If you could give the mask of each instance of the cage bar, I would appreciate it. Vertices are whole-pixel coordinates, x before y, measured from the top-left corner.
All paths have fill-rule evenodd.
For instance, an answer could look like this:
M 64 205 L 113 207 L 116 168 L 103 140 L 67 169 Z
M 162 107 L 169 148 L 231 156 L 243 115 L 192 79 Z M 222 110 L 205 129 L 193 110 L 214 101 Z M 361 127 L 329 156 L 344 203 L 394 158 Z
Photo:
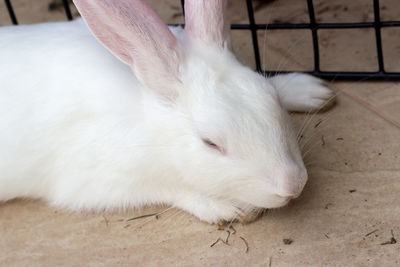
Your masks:
M 68 1 L 69 0 L 62 0 L 63 5 L 66 16 L 69 21 L 71 21 L 73 19 L 72 16 Z
M 251 0 L 246 0 L 246 4 L 248 13 L 249 23 L 249 28 L 251 32 L 252 42 L 253 46 L 253 50 L 255 58 L 256 67 L 257 71 L 262 72 L 259 49 L 258 45 L 257 30 L 255 21 L 254 17 L 254 13 L 253 9 L 252 2 Z
M 313 48 L 314 62 L 314 70 L 317 72 L 321 71 L 320 70 L 320 62 L 319 53 L 318 36 L 317 29 L 318 31 L 318 26 L 315 19 L 315 14 L 312 0 L 307 0 L 308 11 L 309 15 L 310 22 L 309 27 L 312 33 Z
M 14 25 L 18 25 L 18 22 L 16 17 L 11 3 L 10 0 L 5 0 L 5 3 L 11 20 Z
M 375 0 L 373 1 L 374 11 L 374 19 L 375 37 L 376 41 L 377 55 L 379 68 L 379 72 L 384 72 L 383 52 L 382 49 L 381 30 L 380 19 L 379 0 Z

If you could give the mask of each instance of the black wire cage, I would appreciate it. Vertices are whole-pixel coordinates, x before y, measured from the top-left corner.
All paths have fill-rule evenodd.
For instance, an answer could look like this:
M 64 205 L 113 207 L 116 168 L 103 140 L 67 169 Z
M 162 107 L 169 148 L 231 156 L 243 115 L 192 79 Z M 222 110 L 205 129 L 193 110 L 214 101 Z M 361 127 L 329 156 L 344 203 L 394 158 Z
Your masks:
M 306 29 L 310 30 L 312 35 L 313 57 L 313 70 L 304 72 L 324 79 L 335 80 L 400 80 L 400 72 L 391 72 L 385 71 L 382 43 L 381 30 L 384 27 L 396 27 L 400 26 L 400 21 L 381 21 L 380 14 L 380 5 L 379 0 L 368 0 L 373 2 L 374 21 L 370 22 L 338 23 L 317 23 L 315 15 L 313 0 L 307 0 L 309 23 L 287 23 L 257 24 L 255 21 L 252 0 L 246 0 L 247 13 L 249 21 L 249 24 L 231 24 L 231 30 L 245 30 L 250 31 L 251 35 L 256 69 L 260 72 L 264 73 L 268 75 L 273 75 L 277 73 L 286 73 L 290 71 L 286 71 L 262 69 L 261 65 L 260 52 L 257 34 L 257 30 L 272 30 L 295 29 Z M 320 50 L 318 32 L 319 29 L 359 29 L 361 28 L 369 28 L 374 30 L 375 35 L 377 59 L 377 71 L 371 72 L 337 71 L 323 71 L 320 67 Z M 11 20 L 14 25 L 18 25 L 18 21 L 12 6 L 11 0 L 4 0 Z M 64 10 L 67 19 L 72 21 L 72 14 L 69 5 L 68 0 L 62 0 Z M 181 0 L 182 9 L 184 14 L 184 0 Z

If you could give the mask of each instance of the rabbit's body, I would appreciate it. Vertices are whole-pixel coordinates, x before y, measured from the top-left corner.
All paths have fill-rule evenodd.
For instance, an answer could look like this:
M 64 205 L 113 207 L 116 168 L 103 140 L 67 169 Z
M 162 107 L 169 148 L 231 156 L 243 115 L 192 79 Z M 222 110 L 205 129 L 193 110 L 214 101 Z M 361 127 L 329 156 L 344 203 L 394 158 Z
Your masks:
M 140 0 L 130 0 L 125 2 L 76 0 L 76 4 L 96 36 L 114 55 L 107 51 L 92 35 L 82 21 L 0 28 L 0 177 L 0 202 L 18 197 L 39 198 L 59 206 L 75 210 L 121 209 L 149 204 L 169 204 L 183 209 L 208 222 L 216 222 L 222 219 L 228 220 L 251 213 L 254 209 L 280 207 L 300 193 L 306 181 L 307 176 L 289 119 L 281 104 L 302 110 L 316 108 L 331 95 L 331 91 L 320 85 L 320 81 L 304 75 L 274 78 L 271 83 L 283 89 L 277 91 L 264 78 L 239 63 L 228 49 L 229 37 L 222 28 L 208 26 L 207 29 L 217 29 L 214 35 L 202 31 L 203 24 L 211 23 L 204 20 L 200 23 L 191 17 L 198 2 L 187 1 L 187 30 L 172 29 L 178 39 L 174 37 L 149 8 Z M 207 2 L 203 4 L 212 12 L 222 12 L 225 1 Z M 304 95 L 309 104 L 300 103 L 292 92 L 301 93 L 302 87 L 310 88 Z M 296 78 L 302 86 L 296 87 Z M 319 102 L 311 101 L 316 95 Z M 286 88 L 287 83 L 294 91 Z
M 150 108 L 153 104 L 142 95 L 141 85 L 132 73 L 129 67 L 117 59 L 95 40 L 81 20 L 72 22 L 48 23 L 38 25 L 0 28 L 0 58 L 5 59 L 0 62 L 0 78 L 2 82 L 0 103 L 0 171 L 1 175 L 0 200 L 5 200 L 16 197 L 26 197 L 41 198 L 73 209 L 90 208 L 118 208 L 149 203 L 171 201 L 176 192 L 171 192 L 166 184 L 173 184 L 177 182 L 179 175 L 173 171 L 165 146 L 171 142 L 166 137 L 178 140 L 180 136 L 173 136 L 173 132 L 165 132 L 160 123 L 169 123 L 168 128 L 173 128 L 174 119 L 167 117 L 171 113 Z M 29 51 L 22 48 L 30 46 Z M 17 45 L 22 49 L 15 49 Z M 170 179 L 176 177 L 176 181 Z

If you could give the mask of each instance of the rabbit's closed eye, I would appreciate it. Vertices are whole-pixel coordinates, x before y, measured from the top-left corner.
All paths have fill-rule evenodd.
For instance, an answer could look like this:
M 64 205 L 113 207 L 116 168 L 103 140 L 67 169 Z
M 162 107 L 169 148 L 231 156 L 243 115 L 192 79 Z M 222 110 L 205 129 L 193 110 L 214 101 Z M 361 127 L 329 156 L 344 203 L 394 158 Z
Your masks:
M 207 146 L 212 149 L 217 150 L 222 153 L 225 153 L 225 149 L 218 145 L 214 142 L 207 138 L 202 138 L 203 143 Z

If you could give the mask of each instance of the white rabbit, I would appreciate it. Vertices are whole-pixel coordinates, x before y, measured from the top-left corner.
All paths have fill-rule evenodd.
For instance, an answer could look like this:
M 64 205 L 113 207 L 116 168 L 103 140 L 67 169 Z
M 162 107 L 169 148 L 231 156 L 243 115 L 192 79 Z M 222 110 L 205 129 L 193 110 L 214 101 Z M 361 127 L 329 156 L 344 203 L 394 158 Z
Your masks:
M 107 210 L 139 207 L 143 205 L 164 203 L 180 208 L 209 223 L 246 216 L 256 209 L 281 207 L 300 194 L 307 180 L 307 175 L 287 112 L 284 107 L 304 111 L 316 109 L 332 96 L 332 92 L 314 78 L 299 74 L 277 77 L 269 82 L 264 77 L 239 63 L 230 50 L 229 25 L 225 18 L 226 1 L 186 0 L 186 29 L 169 29 L 153 11 L 141 0 L 74 0 L 91 33 L 82 21 L 2 27 L 0 33 L 0 202 L 20 197 L 43 199 L 51 204 L 73 210 Z M 98 41 L 108 48 L 110 54 Z

